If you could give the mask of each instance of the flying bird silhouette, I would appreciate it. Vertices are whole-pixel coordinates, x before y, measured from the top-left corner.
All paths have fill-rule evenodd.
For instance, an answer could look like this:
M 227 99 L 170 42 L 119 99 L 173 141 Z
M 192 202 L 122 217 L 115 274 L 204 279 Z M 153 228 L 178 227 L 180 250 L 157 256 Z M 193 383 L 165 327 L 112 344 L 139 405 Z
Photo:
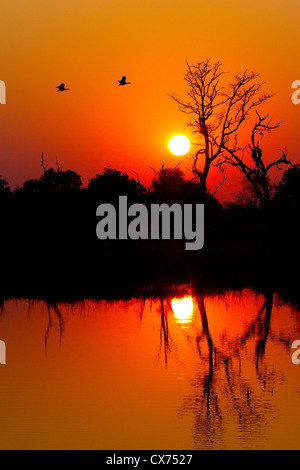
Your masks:
M 65 88 L 65 84 L 63 83 L 62 83 L 58 86 L 55 87 L 59 89 L 56 91 L 65 91 L 69 90 L 69 88 Z
M 121 80 L 119 80 L 119 85 L 117 86 L 128 85 L 126 84 L 131 84 L 131 82 L 126 82 L 126 76 L 123 76 Z

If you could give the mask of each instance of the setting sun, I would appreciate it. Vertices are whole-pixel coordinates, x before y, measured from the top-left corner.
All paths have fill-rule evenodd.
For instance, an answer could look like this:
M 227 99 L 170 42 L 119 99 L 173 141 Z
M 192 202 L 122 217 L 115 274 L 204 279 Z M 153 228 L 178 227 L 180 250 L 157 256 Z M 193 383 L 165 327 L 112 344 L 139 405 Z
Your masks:
M 189 151 L 190 147 L 190 143 L 187 137 L 186 137 L 182 135 L 174 135 L 169 141 L 168 145 L 170 152 L 174 154 L 175 155 L 180 156 L 185 154 Z
M 172 299 L 171 301 L 171 305 L 174 315 L 176 321 L 181 324 L 191 322 L 193 310 L 193 301 L 191 297 L 185 297 L 180 299 L 176 298 Z

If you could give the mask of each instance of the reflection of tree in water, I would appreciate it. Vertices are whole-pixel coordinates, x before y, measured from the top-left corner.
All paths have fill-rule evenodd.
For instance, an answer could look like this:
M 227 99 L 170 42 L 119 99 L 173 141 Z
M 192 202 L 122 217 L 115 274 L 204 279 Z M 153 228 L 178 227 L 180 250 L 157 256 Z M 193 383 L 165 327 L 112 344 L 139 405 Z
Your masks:
M 168 361 L 168 355 L 171 351 L 171 341 L 169 329 L 168 318 L 168 313 L 171 309 L 169 299 L 165 305 L 165 300 L 163 296 L 159 296 L 158 298 L 150 297 L 150 311 L 152 311 L 153 301 L 157 300 L 159 304 L 159 307 L 158 311 L 160 316 L 160 348 L 159 355 L 162 349 L 164 354 L 165 365 Z M 146 296 L 143 297 L 141 312 L 140 310 L 140 320 L 142 320 L 143 315 L 146 303 Z
M 271 406 L 271 396 L 275 384 L 278 380 L 278 373 L 274 370 L 268 370 L 266 359 L 267 344 L 271 341 L 284 347 L 289 354 L 291 341 L 287 336 L 275 335 L 271 328 L 271 318 L 273 303 L 273 292 L 269 291 L 264 294 L 263 302 L 254 319 L 239 336 L 230 340 L 223 336 L 218 344 L 211 332 L 209 320 L 206 310 L 205 297 L 196 292 L 193 297 L 198 309 L 200 322 L 194 323 L 195 335 L 187 335 L 188 341 L 195 341 L 195 346 L 201 365 L 201 369 L 193 383 L 194 388 L 193 393 L 185 398 L 180 414 L 191 413 L 194 420 L 193 426 L 195 447 L 222 447 L 226 438 L 237 429 L 241 436 L 248 436 L 248 440 L 257 438 L 259 430 L 274 410 Z M 146 299 L 150 301 L 150 308 L 155 304 L 159 317 L 160 353 L 164 355 L 165 365 L 168 361 L 168 356 L 174 349 L 174 344 L 171 339 L 168 316 L 171 311 L 171 297 L 162 293 L 149 297 L 144 295 L 139 313 L 142 321 L 146 303 Z M 61 341 L 64 329 L 64 321 L 57 303 L 46 302 L 48 317 L 48 323 L 45 335 L 45 346 L 46 350 L 49 334 L 52 328 L 58 328 Z M 251 364 L 257 380 L 253 379 L 253 375 L 243 373 L 249 370 Z
M 195 395 L 186 397 L 183 407 L 184 411 L 191 411 L 195 414 L 194 429 L 195 447 L 201 447 L 202 443 L 216 445 L 217 440 L 221 441 L 225 433 L 225 419 L 232 421 L 237 421 L 239 431 L 250 438 L 257 437 L 256 433 L 272 411 L 269 392 L 273 394 L 273 389 L 277 376 L 274 370 L 269 372 L 264 361 L 267 341 L 270 339 L 282 344 L 286 348 L 290 341 L 270 334 L 270 322 L 273 303 L 273 292 L 269 291 L 264 294 L 264 302 L 256 317 L 241 336 L 218 347 L 215 343 L 211 335 L 203 296 L 195 295 L 201 319 L 202 330 L 196 334 L 196 344 L 199 358 L 207 364 L 206 371 L 200 373 L 194 383 Z M 258 380 L 258 387 L 253 381 L 243 377 L 243 366 L 248 366 L 242 363 L 250 358 L 254 362 L 256 375 Z M 255 344 L 253 354 L 249 354 L 247 345 Z
M 62 316 L 61 312 L 57 304 L 58 303 L 45 301 L 47 307 L 48 317 L 48 324 L 45 333 L 45 350 L 47 350 L 47 347 L 50 330 L 55 327 L 51 313 L 51 309 L 53 311 L 58 320 L 59 330 L 59 334 L 60 342 L 61 344 L 61 341 L 64 329 L 64 320 Z
M 168 312 L 165 307 L 163 298 L 159 298 L 160 308 L 160 345 L 164 352 L 165 363 L 167 364 L 167 360 L 168 354 L 171 350 L 171 340 L 169 332 L 168 319 Z

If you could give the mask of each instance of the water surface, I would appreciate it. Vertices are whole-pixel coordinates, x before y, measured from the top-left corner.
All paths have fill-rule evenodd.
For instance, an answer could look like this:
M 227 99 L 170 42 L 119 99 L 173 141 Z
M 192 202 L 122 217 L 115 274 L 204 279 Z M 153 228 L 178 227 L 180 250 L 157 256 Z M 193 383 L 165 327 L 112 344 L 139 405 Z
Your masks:
M 247 289 L 240 292 L 226 292 L 221 295 L 202 296 L 187 288 L 182 294 L 171 297 L 157 296 L 114 301 L 85 300 L 74 304 L 12 299 L 4 302 L 0 317 L 0 339 L 6 342 L 7 364 L 0 366 L 1 387 L 0 396 L 1 431 L 0 445 L 1 449 L 184 449 L 300 449 L 300 441 L 296 426 L 300 420 L 300 367 L 291 362 L 291 343 L 300 337 L 299 314 L 292 306 L 280 303 L 274 293 L 257 294 Z

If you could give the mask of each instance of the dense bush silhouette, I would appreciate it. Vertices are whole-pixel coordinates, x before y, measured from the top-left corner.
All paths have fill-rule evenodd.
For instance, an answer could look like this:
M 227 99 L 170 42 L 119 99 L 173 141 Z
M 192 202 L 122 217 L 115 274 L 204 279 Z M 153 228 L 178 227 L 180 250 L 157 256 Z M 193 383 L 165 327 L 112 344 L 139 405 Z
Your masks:
M 128 197 L 129 202 L 133 202 L 144 198 L 147 192 L 145 187 L 140 182 L 129 176 L 126 172 L 122 172 L 116 169 L 106 167 L 103 172 L 90 179 L 87 188 L 88 192 L 96 198 L 100 202 L 117 203 L 119 195 L 123 195 Z
M 0 194 L 6 194 L 10 192 L 11 190 L 9 184 L 6 179 L 4 179 L 0 177 Z
M 281 273 L 286 273 L 290 257 L 297 263 L 299 259 L 295 209 L 291 212 L 288 208 L 299 208 L 299 189 L 300 171 L 298 166 L 288 169 L 277 186 L 272 204 L 274 211 L 270 211 L 267 218 L 265 211 L 256 207 L 251 208 L 236 204 L 224 207 L 210 194 L 200 194 L 198 180 L 186 180 L 180 169 L 165 168 L 163 164 L 155 174 L 149 189 L 127 174 L 116 169 L 106 168 L 89 181 L 87 188 L 83 188 L 80 176 L 72 170 L 63 171 L 59 168 L 44 170 L 40 178 L 25 181 L 22 187 L 12 192 L 5 178 L 0 178 L 0 242 L 2 249 L 2 270 L 0 274 L 2 283 L 16 295 L 16 285 L 22 295 L 32 290 L 43 296 L 43 288 L 49 290 L 52 285 L 55 292 L 65 292 L 66 286 L 71 294 L 81 290 L 85 296 L 90 287 L 97 288 L 97 283 L 106 284 L 117 278 L 133 284 L 143 279 L 147 283 L 162 277 L 169 282 L 171 278 L 188 280 L 192 276 L 220 283 L 225 279 L 231 282 L 269 276 L 269 281 Z M 203 249 L 195 252 L 184 251 L 184 241 L 136 240 L 99 240 L 96 236 L 96 209 L 99 204 L 107 202 L 117 204 L 119 195 L 128 195 L 129 203 L 140 202 L 144 204 L 159 203 L 205 203 L 205 240 Z M 285 218 L 278 230 L 278 207 Z
M 32 179 L 25 181 L 22 188 L 18 188 L 16 192 L 23 191 L 29 193 L 42 193 L 47 194 L 57 192 L 71 192 L 78 191 L 82 186 L 81 176 L 72 170 L 55 170 L 52 168 L 49 169 L 44 171 L 44 172 L 39 179 Z
M 299 207 L 300 201 L 300 165 L 295 165 L 285 171 L 281 180 L 276 186 L 273 200 L 279 204 L 283 205 L 289 208 L 295 207 Z

